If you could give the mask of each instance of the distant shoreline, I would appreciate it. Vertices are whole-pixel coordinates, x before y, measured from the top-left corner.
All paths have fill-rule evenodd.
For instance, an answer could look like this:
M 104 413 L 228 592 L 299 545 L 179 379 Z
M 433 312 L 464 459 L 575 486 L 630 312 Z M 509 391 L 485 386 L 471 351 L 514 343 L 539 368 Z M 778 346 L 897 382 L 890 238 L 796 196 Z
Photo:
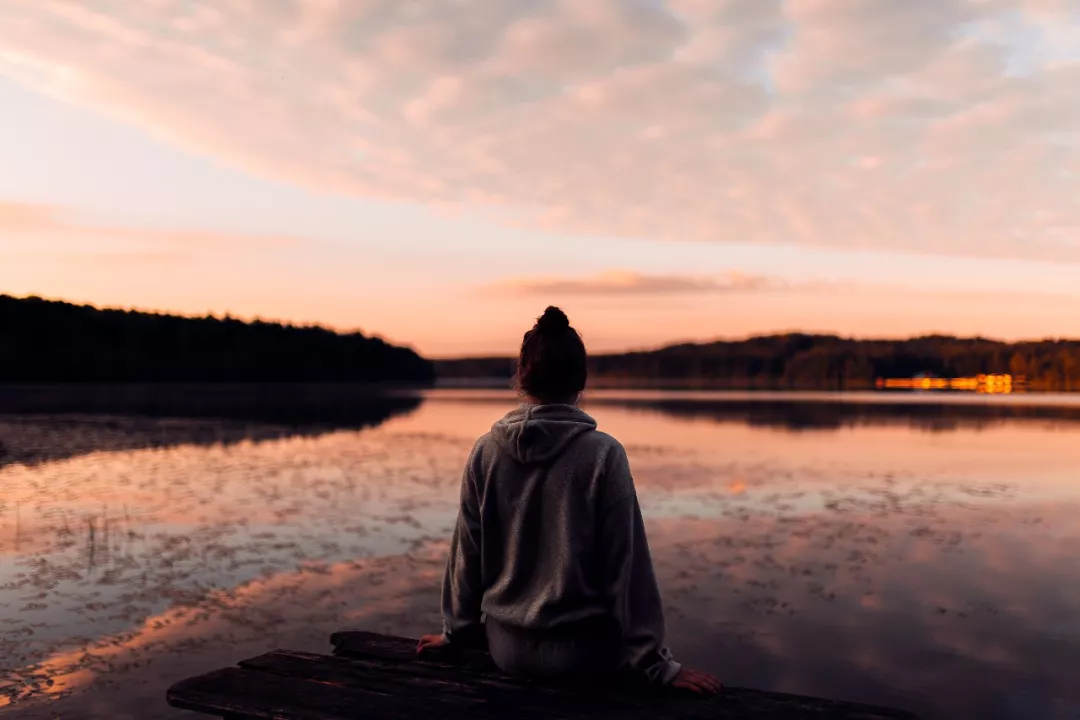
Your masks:
M 860 340 L 829 335 L 794 334 L 756 337 L 741 341 L 675 345 L 651 351 L 590 355 L 589 360 L 589 383 L 594 387 L 669 389 L 875 391 L 879 382 L 897 384 L 945 379 L 956 390 L 967 390 L 959 386 L 978 385 L 977 378 L 1010 378 L 1009 390 L 1052 391 L 1080 391 L 1080 340 L 1065 340 L 1007 343 L 977 338 L 930 336 L 898 341 Z M 433 361 L 439 386 L 474 384 L 491 387 L 495 378 L 509 379 L 513 375 L 515 362 L 511 357 L 481 357 Z
M 841 385 L 810 384 L 790 385 L 761 383 L 757 384 L 716 381 L 645 378 L 597 378 L 589 377 L 588 389 L 599 390 L 643 390 L 668 392 L 699 391 L 715 391 L 781 393 L 817 392 L 828 393 L 869 393 L 899 396 L 912 395 L 965 396 L 983 394 L 965 390 L 931 390 L 880 388 L 873 382 L 852 382 Z M 495 377 L 462 378 L 441 378 L 436 381 L 434 389 L 483 390 L 512 389 L 512 379 Z M 1015 389 L 1009 394 L 1045 394 L 1062 393 L 1073 394 L 1080 391 L 1030 385 Z

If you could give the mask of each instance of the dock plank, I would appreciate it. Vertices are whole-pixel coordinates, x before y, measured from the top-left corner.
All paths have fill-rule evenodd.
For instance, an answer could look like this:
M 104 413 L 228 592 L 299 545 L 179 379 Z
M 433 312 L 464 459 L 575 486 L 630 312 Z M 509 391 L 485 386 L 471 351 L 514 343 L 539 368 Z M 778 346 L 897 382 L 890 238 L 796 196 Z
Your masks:
M 331 644 L 334 648 L 334 654 L 347 657 L 380 659 L 412 666 L 419 664 L 451 667 L 471 673 L 490 675 L 502 675 L 487 652 L 476 647 L 476 643 L 454 653 L 441 656 L 434 656 L 429 659 L 418 658 L 416 651 L 417 641 L 409 639 L 360 631 L 341 631 L 331 635 Z
M 351 687 L 337 686 L 306 679 L 246 670 L 237 667 L 224 669 L 177 683 L 167 692 L 167 700 L 172 707 L 241 720 L 353 720 L 375 718 L 390 720 L 407 720 L 418 717 L 416 703 L 403 702 L 400 696 Z M 425 698 L 424 714 L 452 720 L 470 717 L 498 717 L 484 712 L 480 702 L 463 698 L 451 698 L 449 702 L 439 698 Z
M 658 699 L 643 693 L 635 694 L 634 701 L 638 706 L 659 700 L 663 717 L 686 717 L 717 718 L 736 717 L 757 718 L 784 717 L 813 719 L 828 718 L 859 720 L 913 720 L 915 716 L 907 712 L 848 702 L 725 686 L 721 697 L 705 701 L 675 697 L 665 693 Z M 414 668 L 421 666 L 450 668 L 456 673 L 463 671 L 478 677 L 504 678 L 487 653 L 474 649 L 464 650 L 458 655 L 418 662 L 416 654 L 416 642 L 409 639 L 357 631 L 342 631 L 332 635 L 331 640 L 336 655 L 349 658 L 385 661 L 390 665 Z M 626 690 L 618 690 L 616 694 L 623 695 Z M 534 685 L 527 692 L 534 692 Z
M 541 686 L 503 677 L 467 677 L 455 672 L 452 668 L 408 668 L 378 660 L 352 660 L 338 657 L 313 655 L 288 651 L 276 651 L 241 663 L 241 668 L 277 674 L 408 698 L 409 702 L 418 705 L 431 698 L 438 698 L 451 704 L 459 699 L 502 708 L 512 707 L 518 717 L 526 710 L 535 711 L 537 717 L 579 717 L 595 717 L 608 711 L 621 710 L 623 714 L 637 707 L 632 698 L 613 698 L 590 693 Z
M 280 649 L 240 662 L 238 667 L 228 668 L 177 683 L 168 692 L 167 700 L 172 706 L 239 720 L 330 720 L 430 718 L 482 720 L 511 717 L 517 720 L 594 720 L 646 718 L 661 720 L 780 720 L 915 720 L 910 713 L 857 704 L 729 687 L 718 697 L 703 698 L 668 692 L 633 691 L 612 686 L 552 686 L 502 675 L 486 653 L 476 648 L 419 660 L 414 640 L 357 632 L 341 632 L 332 637 L 335 655 L 321 655 Z
M 458 672 L 453 666 L 416 663 L 409 665 L 378 659 L 320 655 L 286 650 L 278 650 L 239 663 L 242 668 L 294 676 L 358 687 L 368 687 L 377 684 L 434 692 L 451 691 L 468 695 L 483 692 L 529 693 L 544 697 L 555 697 L 563 693 L 560 689 L 543 687 L 529 682 L 496 675 L 477 674 L 472 676 Z

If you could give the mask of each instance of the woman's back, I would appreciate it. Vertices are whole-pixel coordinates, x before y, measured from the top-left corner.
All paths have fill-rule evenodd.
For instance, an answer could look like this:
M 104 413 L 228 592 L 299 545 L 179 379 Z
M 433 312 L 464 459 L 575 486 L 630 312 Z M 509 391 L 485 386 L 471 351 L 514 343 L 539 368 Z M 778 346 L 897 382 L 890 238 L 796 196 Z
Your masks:
M 628 670 L 648 682 L 714 691 L 719 686 L 709 677 L 682 669 L 665 646 L 662 604 L 626 453 L 615 439 L 597 430 L 596 422 L 575 405 L 586 382 L 586 353 L 580 337 L 559 309 L 550 307 L 523 339 L 517 381 L 528 401 L 501 419 L 473 447 L 462 478 L 460 510 L 448 558 L 442 596 L 444 634 L 422 638 L 421 648 L 442 646 L 484 623 L 493 658 L 506 672 L 561 677 Z
M 482 609 L 487 616 L 504 624 L 531 629 L 547 629 L 607 613 L 605 569 L 599 541 L 601 511 L 634 492 L 617 469 L 623 464 L 624 450 L 612 437 L 596 430 L 596 422 L 580 409 L 569 405 L 525 405 L 500 420 L 477 444 L 472 461 L 482 529 L 481 544 L 483 596 Z
M 663 644 L 665 631 L 661 600 L 625 451 L 615 439 L 597 430 L 595 420 L 573 405 L 562 404 L 525 404 L 508 414 L 475 444 L 462 481 L 461 512 L 452 543 L 443 590 L 443 610 L 447 633 L 454 634 L 476 623 L 481 612 L 486 618 L 496 660 L 502 652 L 506 665 L 515 664 L 518 646 L 541 643 L 545 633 L 559 632 L 571 641 L 579 631 L 604 636 L 604 622 L 616 629 L 617 653 L 612 653 L 611 671 L 626 663 L 654 682 L 669 682 L 680 670 Z M 550 643 L 546 654 L 579 659 L 583 648 L 570 649 L 563 643 Z M 555 675 L 566 668 L 538 667 Z

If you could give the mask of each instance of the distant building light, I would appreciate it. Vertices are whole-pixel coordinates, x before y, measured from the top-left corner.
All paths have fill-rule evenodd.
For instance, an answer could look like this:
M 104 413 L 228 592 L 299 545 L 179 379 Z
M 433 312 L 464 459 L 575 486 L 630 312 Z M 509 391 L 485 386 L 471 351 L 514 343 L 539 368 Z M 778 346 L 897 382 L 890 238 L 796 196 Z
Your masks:
M 1022 384 L 1023 378 L 1014 379 L 1012 375 L 1004 374 L 981 374 L 974 377 L 950 378 L 937 378 L 921 374 L 911 378 L 878 378 L 875 385 L 879 389 L 912 390 L 946 390 L 1001 394 L 1011 393 L 1014 386 Z

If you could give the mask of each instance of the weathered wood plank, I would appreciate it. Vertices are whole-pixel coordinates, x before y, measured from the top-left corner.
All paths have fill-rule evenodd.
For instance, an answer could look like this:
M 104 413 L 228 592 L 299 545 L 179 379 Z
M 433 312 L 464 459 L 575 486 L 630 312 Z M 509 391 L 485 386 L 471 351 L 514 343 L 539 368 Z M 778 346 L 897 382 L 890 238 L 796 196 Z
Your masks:
M 642 716 L 641 708 L 626 704 L 617 707 L 599 702 L 560 702 L 531 705 L 515 694 L 469 697 L 456 694 L 417 695 L 390 693 L 239 668 L 228 668 L 181 683 L 169 691 L 168 700 L 175 707 L 244 720 L 409 720 L 435 717 L 441 720 L 499 720 L 512 717 L 516 720 L 618 720 Z
M 474 673 L 501 675 L 488 653 L 479 649 L 474 645 L 440 657 L 418 658 L 416 651 L 417 641 L 403 638 L 358 631 L 343 631 L 332 634 L 331 639 L 335 654 L 347 657 L 379 659 L 414 666 L 418 664 L 425 665 L 449 667 Z
M 350 659 L 286 651 L 276 651 L 241 663 L 247 669 L 305 678 L 325 683 L 365 689 L 402 697 L 402 701 L 417 704 L 418 716 L 424 699 L 447 694 L 467 699 L 484 700 L 499 706 L 513 706 L 518 717 L 527 710 L 539 717 L 575 718 L 583 712 L 585 717 L 657 717 L 679 720 L 683 718 L 815 718 L 840 718 L 866 720 L 898 720 L 911 715 L 861 705 L 749 690 L 733 689 L 716 698 L 698 698 L 666 693 L 629 693 L 615 689 L 552 688 L 498 676 L 464 676 L 449 667 L 425 667 L 378 659 Z
M 242 668 L 306 678 L 358 687 L 387 684 L 408 689 L 459 692 L 467 695 L 489 691 L 532 694 L 544 697 L 559 697 L 564 691 L 557 688 L 549 688 L 525 681 L 498 675 L 466 675 L 449 666 L 417 663 L 409 664 L 370 658 L 350 658 L 312 654 L 286 650 L 278 650 L 239 663 Z
M 723 695 L 714 701 L 701 702 L 664 696 L 658 700 L 647 696 L 633 698 L 636 704 L 659 702 L 662 707 L 653 706 L 653 710 L 666 717 L 677 717 L 674 706 L 679 704 L 681 717 L 703 717 L 716 718 L 732 716 L 758 717 L 849 718 L 892 720 L 912 720 L 915 716 L 910 713 L 862 704 L 739 688 L 725 687 Z M 376 659 L 413 668 L 418 667 L 414 641 L 408 639 L 362 632 L 345 631 L 334 634 L 331 639 L 336 654 L 346 657 Z M 458 672 L 463 669 L 482 676 L 504 678 L 486 653 L 475 650 L 462 651 L 460 659 L 431 660 L 423 664 L 451 668 Z
M 240 663 L 244 669 L 307 679 L 319 682 L 368 690 L 401 697 L 403 702 L 420 703 L 423 698 L 441 697 L 445 700 L 460 698 L 515 707 L 519 710 L 526 707 L 541 711 L 541 715 L 548 715 L 570 701 L 580 709 L 591 707 L 598 709 L 612 705 L 612 698 L 602 694 L 581 692 L 538 685 L 524 681 L 498 676 L 464 675 L 448 667 L 409 666 L 377 659 L 352 659 L 287 651 L 276 651 Z M 621 697 L 615 704 L 628 710 L 635 707 L 635 700 Z
M 348 687 L 238 668 L 227 668 L 177 683 L 167 692 L 167 700 L 173 707 L 241 720 L 353 720 L 375 718 L 390 720 L 407 720 L 417 717 L 417 703 L 403 702 L 400 697 L 352 687 Z M 476 700 L 455 699 L 448 703 L 438 698 L 428 698 L 424 703 L 424 714 L 452 720 L 469 717 L 488 717 Z
M 241 662 L 241 667 L 222 670 L 176 684 L 167 694 L 171 705 L 239 720 L 315 720 L 436 718 L 481 720 L 510 717 L 520 720 L 551 718 L 562 720 L 605 720 L 609 718 L 656 718 L 660 720 L 789 720 L 913 720 L 911 714 L 858 704 L 733 688 L 716 697 L 704 699 L 667 693 L 633 692 L 613 687 L 551 687 L 502 675 L 485 652 L 469 650 L 419 661 L 413 640 L 356 632 L 334 634 L 335 657 L 280 650 Z

